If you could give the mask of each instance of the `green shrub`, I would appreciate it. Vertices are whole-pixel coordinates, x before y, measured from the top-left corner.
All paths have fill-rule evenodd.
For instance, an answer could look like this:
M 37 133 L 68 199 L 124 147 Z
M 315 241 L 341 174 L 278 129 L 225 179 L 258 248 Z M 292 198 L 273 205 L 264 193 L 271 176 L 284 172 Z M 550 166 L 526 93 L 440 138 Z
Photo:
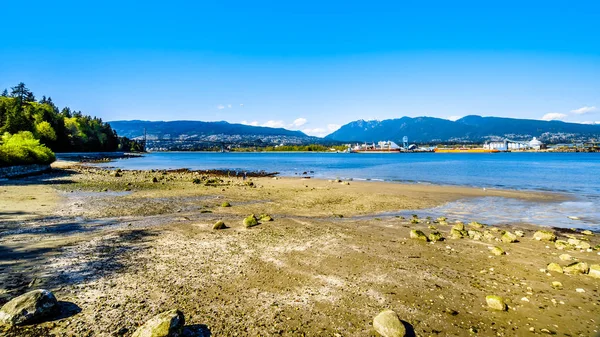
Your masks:
M 12 135 L 7 132 L 2 135 L 0 143 L 0 167 L 19 165 L 36 164 L 49 164 L 56 160 L 54 153 L 50 149 L 43 145 L 41 145 L 39 140 L 35 138 L 31 132 L 27 131 L 22 131 Z

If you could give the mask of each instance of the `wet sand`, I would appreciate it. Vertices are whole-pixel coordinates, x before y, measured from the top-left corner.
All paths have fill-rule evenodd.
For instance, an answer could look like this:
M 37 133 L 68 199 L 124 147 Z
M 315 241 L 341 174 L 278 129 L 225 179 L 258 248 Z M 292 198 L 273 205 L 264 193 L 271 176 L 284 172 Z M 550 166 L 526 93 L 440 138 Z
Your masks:
M 413 328 L 416 336 L 455 336 L 459 335 L 508 336 L 543 334 L 542 328 L 559 335 L 590 336 L 597 333 L 599 324 L 600 280 L 586 275 L 569 275 L 543 271 L 550 262 L 566 265 L 558 256 L 565 253 L 588 264 L 600 264 L 598 250 L 557 250 L 554 244 L 530 239 L 537 228 L 531 225 L 510 225 L 487 229 L 498 239 L 502 230 L 522 230 L 525 235 L 517 243 L 449 238 L 453 218 L 446 224 L 423 218 L 417 223 L 396 217 L 366 218 L 361 216 L 408 209 L 423 209 L 467 197 L 497 196 L 548 202 L 565 199 L 562 195 L 427 185 L 408 185 L 373 182 L 340 182 L 294 178 L 253 178 L 249 180 L 208 177 L 196 172 L 124 171 L 115 176 L 114 171 L 67 165 L 51 174 L 0 183 L 0 270 L 0 305 L 22 292 L 43 287 L 54 292 L 59 300 L 69 305 L 62 318 L 24 328 L 0 328 L 6 336 L 128 336 L 153 315 L 177 307 L 185 313 L 188 335 L 239 336 L 376 336 L 371 319 L 384 309 L 392 309 Z M 430 244 L 409 238 L 410 229 L 419 229 L 428 234 L 433 226 L 448 239 Z M 270 213 L 275 220 L 247 229 L 241 220 L 250 214 Z M 486 307 L 485 295 L 499 295 L 508 300 L 508 312 L 494 311 Z M 598 246 L 600 239 L 564 229 L 556 234 L 562 239 L 572 236 Z M 501 246 L 508 255 L 492 256 L 489 247 Z M 222 219 L 229 229 L 213 231 L 212 224 Z M 552 288 L 552 281 L 562 282 L 562 289 Z M 232 207 L 220 207 L 226 200 Z

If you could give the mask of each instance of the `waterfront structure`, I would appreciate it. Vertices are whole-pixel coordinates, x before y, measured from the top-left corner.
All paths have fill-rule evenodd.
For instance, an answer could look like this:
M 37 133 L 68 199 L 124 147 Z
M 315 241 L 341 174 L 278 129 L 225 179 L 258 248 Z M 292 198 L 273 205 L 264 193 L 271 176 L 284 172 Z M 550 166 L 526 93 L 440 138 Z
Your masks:
M 535 137 L 529 142 L 523 141 L 517 141 L 506 139 L 502 141 L 491 141 L 484 144 L 483 148 L 488 150 L 509 151 L 535 150 L 540 150 L 545 148 L 545 145 Z

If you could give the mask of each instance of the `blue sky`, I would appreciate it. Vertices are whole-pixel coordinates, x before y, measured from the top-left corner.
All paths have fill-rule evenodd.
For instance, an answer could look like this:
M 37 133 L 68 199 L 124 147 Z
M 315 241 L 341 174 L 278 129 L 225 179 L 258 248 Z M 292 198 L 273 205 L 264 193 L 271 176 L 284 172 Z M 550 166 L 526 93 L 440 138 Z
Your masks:
M 276 1 L 200 1 L 147 1 L 142 4 L 125 1 L 28 1 L 26 5 L 14 1 L 2 5 L 0 52 L 0 88 L 7 88 L 23 81 L 39 96 L 49 94 L 60 107 L 65 105 L 108 120 L 134 119 L 155 120 L 222 120 L 298 129 L 314 135 L 325 135 L 341 125 L 357 119 L 385 119 L 406 116 L 429 116 L 453 118 L 471 114 L 584 122 L 600 121 L 600 3 L 593 1 L 505 1 L 501 2 L 421 1 Z

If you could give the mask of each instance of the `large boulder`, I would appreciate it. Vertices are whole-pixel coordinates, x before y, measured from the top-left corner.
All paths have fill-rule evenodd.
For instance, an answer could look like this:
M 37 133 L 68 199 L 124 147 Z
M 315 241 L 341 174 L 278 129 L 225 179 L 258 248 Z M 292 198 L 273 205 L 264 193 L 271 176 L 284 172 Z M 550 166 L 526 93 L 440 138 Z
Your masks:
M 589 270 L 589 267 L 587 263 L 583 262 L 574 262 L 563 268 L 564 272 L 567 274 L 587 274 Z
M 38 289 L 19 296 L 6 303 L 0 310 L 0 322 L 10 325 L 21 325 L 39 321 L 50 316 L 55 313 L 58 307 L 58 303 L 52 292 L 42 289 Z
M 535 240 L 542 241 L 556 241 L 556 236 L 553 232 L 545 230 L 540 230 L 535 232 L 533 237 Z
M 403 324 L 400 320 L 395 312 L 391 310 L 384 310 L 374 318 L 373 322 L 373 326 L 376 331 L 381 335 L 385 337 L 404 337 L 406 334 L 406 329 Z
M 183 328 L 185 324 L 185 319 L 183 313 L 177 309 L 173 309 L 162 313 L 155 316 L 149 320 L 135 331 L 131 337 L 175 337 L 182 336 Z

